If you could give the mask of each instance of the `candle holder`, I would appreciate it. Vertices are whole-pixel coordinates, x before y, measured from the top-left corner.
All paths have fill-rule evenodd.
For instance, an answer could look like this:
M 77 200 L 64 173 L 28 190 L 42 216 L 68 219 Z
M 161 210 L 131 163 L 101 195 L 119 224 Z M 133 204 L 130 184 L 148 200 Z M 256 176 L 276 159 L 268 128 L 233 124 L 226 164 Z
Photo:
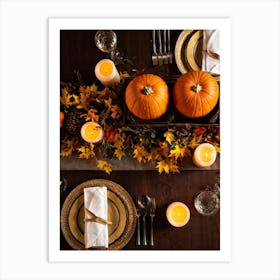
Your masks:
M 205 190 L 203 190 L 197 194 L 194 200 L 194 206 L 198 213 L 202 215 L 207 216 L 213 215 L 217 213 L 220 207 L 220 185 L 221 184 L 217 183 L 212 187 L 207 186 Z
M 182 227 L 186 225 L 189 222 L 190 218 L 190 211 L 188 207 L 188 206 L 181 202 L 172 202 L 168 207 L 166 211 L 166 217 L 168 221 L 172 226 L 177 227 Z
M 113 61 L 109 59 L 103 59 L 96 64 L 94 72 L 95 72 L 95 75 L 101 83 L 105 86 L 113 86 L 119 83 L 120 83 L 120 76 L 118 71 Z

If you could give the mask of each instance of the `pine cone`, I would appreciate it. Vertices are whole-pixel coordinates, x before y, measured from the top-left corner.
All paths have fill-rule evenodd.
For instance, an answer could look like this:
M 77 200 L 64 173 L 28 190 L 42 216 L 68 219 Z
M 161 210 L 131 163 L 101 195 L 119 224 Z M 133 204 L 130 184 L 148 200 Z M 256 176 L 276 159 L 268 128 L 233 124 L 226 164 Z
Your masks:
M 74 110 L 69 111 L 66 116 L 65 125 L 66 130 L 71 134 L 76 135 L 74 134 L 79 134 L 82 126 L 83 124 L 83 119 L 79 116 L 81 116 L 81 112 L 76 109 L 72 109 Z

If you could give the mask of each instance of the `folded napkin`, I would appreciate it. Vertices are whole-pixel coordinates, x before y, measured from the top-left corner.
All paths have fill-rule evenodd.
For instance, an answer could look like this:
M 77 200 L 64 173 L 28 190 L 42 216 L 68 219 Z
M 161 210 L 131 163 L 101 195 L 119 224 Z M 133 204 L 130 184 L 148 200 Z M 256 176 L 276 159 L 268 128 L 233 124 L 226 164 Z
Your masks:
M 98 186 L 96 187 L 84 188 L 84 207 L 86 208 L 99 217 L 107 220 L 107 188 L 103 186 Z M 108 247 L 108 225 L 90 221 L 85 221 L 85 231 L 84 235 L 85 243 L 85 248 L 96 247 Z M 85 219 L 90 219 L 93 217 L 87 212 L 85 212 Z
M 220 52 L 220 34 L 219 30 L 203 30 L 203 50 L 202 67 L 202 71 L 208 72 L 214 74 L 220 74 L 220 62 L 219 58 Z

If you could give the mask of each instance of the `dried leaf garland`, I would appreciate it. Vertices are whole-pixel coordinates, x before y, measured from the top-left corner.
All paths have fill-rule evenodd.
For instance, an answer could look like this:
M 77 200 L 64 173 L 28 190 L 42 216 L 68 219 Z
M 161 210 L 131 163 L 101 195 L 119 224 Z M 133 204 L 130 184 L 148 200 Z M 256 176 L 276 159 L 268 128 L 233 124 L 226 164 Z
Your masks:
M 72 136 L 67 134 L 66 130 L 62 130 L 61 152 L 60 153 L 61 157 L 68 157 L 76 153 L 80 159 L 88 160 L 93 159 L 99 169 L 103 170 L 109 175 L 112 170 L 112 164 L 103 159 L 116 159 L 121 160 L 125 157 L 131 157 L 140 163 L 154 162 L 156 170 L 161 174 L 178 173 L 180 165 L 184 158 L 191 157 L 194 149 L 200 144 L 206 142 L 210 143 L 214 145 L 218 154 L 220 151 L 220 132 L 218 126 L 194 126 L 190 125 L 183 127 L 158 127 L 142 126 L 136 127 L 120 126 L 123 115 L 120 102 L 121 100 L 114 89 L 105 87 L 101 91 L 94 83 L 91 85 L 81 85 L 77 87 L 70 85 L 64 85 L 61 90 L 60 102 L 61 110 L 68 110 L 74 107 L 81 112 L 84 121 L 94 121 L 99 123 L 105 131 L 105 135 L 101 143 L 93 144 L 86 143 L 79 134 Z M 102 155 L 102 160 L 99 159 Z

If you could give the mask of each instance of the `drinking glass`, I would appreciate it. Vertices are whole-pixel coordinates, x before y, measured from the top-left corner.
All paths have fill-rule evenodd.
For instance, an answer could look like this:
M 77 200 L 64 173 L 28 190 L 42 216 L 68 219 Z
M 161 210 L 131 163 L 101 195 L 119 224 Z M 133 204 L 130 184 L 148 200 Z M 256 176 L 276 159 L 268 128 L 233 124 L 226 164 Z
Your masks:
M 60 176 L 60 192 L 64 192 L 67 188 L 68 182 L 67 184 L 67 180 L 62 176 Z
M 194 206 L 197 211 L 201 214 L 205 216 L 215 215 L 214 214 L 219 210 L 220 206 L 219 191 L 219 187 L 217 183 L 212 189 L 210 188 L 204 190 L 198 193 L 194 200 Z
M 117 45 L 117 37 L 115 33 L 111 30 L 101 30 L 97 31 L 94 37 L 95 44 L 100 51 L 110 54 L 110 58 L 114 61 L 115 52 Z

